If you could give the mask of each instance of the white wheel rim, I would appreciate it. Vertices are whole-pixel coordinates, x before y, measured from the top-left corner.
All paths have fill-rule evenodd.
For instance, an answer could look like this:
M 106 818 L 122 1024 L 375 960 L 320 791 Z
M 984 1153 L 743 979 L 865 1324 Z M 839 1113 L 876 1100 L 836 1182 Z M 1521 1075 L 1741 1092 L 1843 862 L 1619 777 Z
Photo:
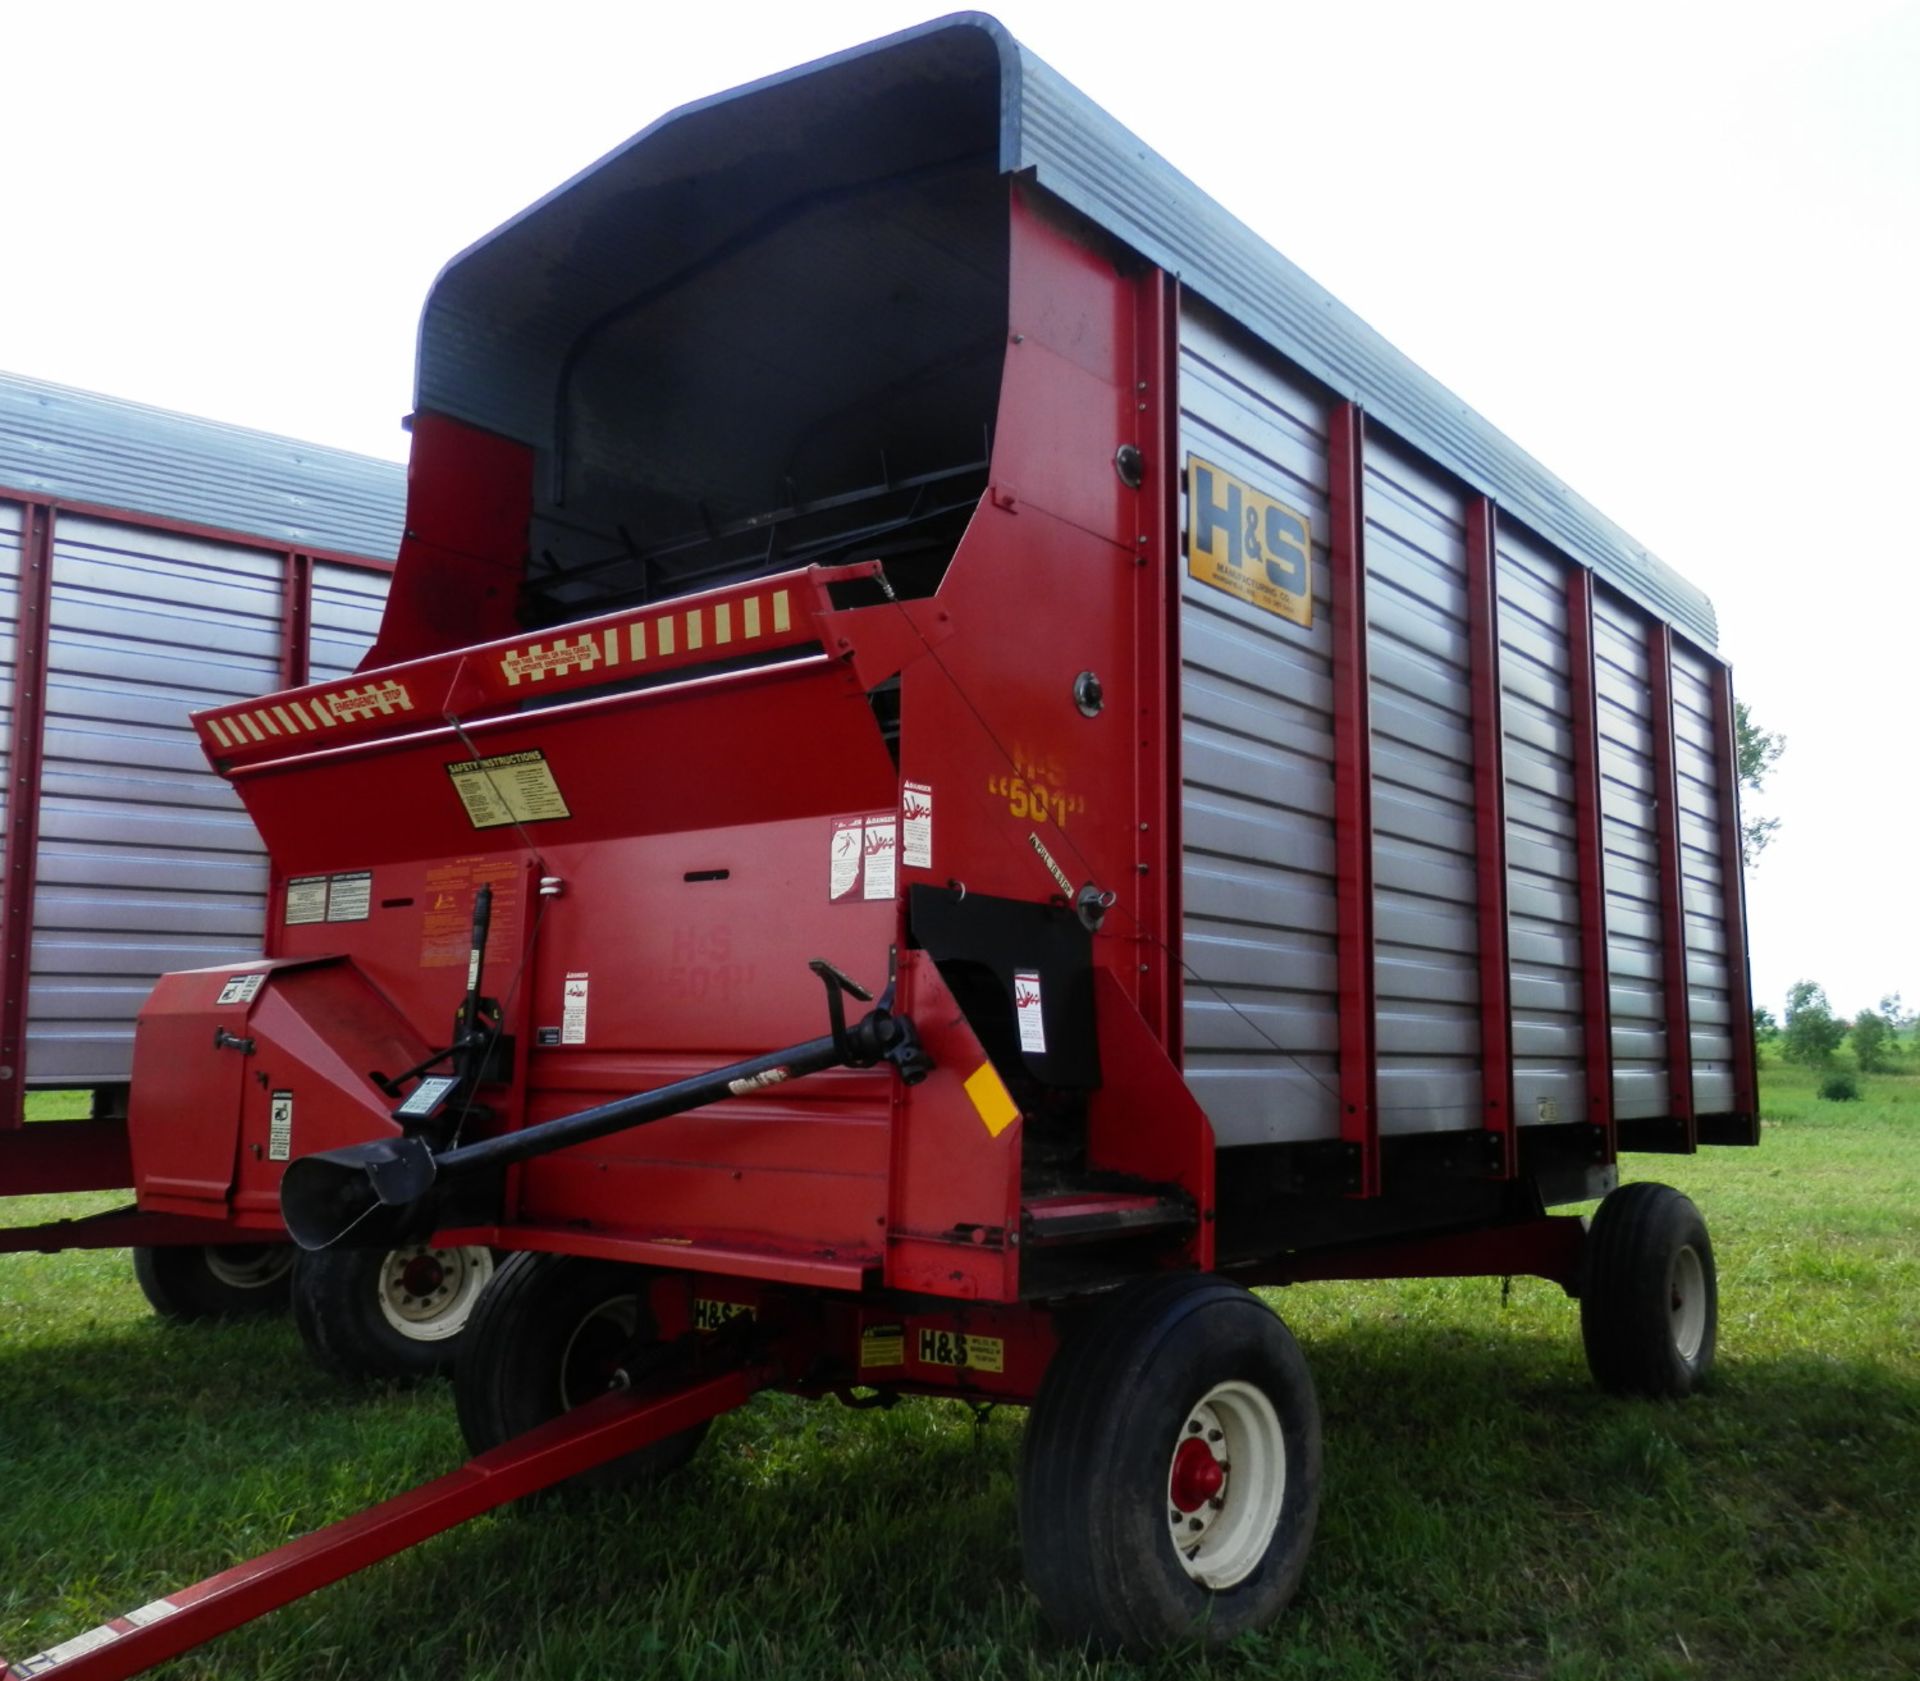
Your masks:
M 1690 1364 L 1698 1358 L 1704 1340 L 1707 1318 L 1707 1295 L 1704 1266 L 1698 1252 L 1691 1245 L 1682 1247 L 1676 1254 L 1670 1270 L 1669 1297 L 1672 1335 L 1676 1351 Z
M 1264 1392 L 1247 1382 L 1233 1381 L 1217 1385 L 1183 1415 L 1168 1471 L 1166 1493 L 1169 1533 L 1177 1557 L 1189 1577 L 1210 1590 L 1230 1589 L 1252 1573 L 1267 1554 L 1278 1527 L 1286 1486 L 1286 1442 L 1275 1407 Z M 1214 1464 L 1210 1471 L 1198 1457 L 1202 1448 Z
M 207 1247 L 202 1250 L 203 1261 L 208 1273 L 222 1285 L 238 1290 L 263 1289 L 284 1277 L 292 1267 L 295 1253 L 291 1245 L 232 1245 Z
M 414 1245 L 388 1253 L 380 1269 L 377 1298 L 381 1314 L 389 1326 L 409 1341 L 438 1342 L 458 1335 L 468 1321 L 479 1296 L 495 1267 L 491 1251 L 484 1247 L 439 1248 L 428 1245 Z

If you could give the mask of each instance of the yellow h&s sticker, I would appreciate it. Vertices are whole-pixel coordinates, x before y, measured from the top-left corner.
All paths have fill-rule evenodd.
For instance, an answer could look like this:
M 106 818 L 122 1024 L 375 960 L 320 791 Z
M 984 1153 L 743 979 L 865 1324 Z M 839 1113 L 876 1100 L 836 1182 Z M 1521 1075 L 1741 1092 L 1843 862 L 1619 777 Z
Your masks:
M 1312 623 L 1311 530 L 1307 515 L 1257 490 L 1192 453 L 1187 460 L 1188 527 L 1187 534 L 1189 575 L 1267 612 L 1308 628 Z

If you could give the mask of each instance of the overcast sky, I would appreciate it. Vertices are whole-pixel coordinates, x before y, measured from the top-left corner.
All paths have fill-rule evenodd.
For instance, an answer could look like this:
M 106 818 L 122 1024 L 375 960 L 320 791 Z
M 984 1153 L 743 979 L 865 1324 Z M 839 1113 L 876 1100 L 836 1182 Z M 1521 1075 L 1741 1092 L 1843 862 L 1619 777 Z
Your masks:
M 1920 793 L 1920 469 L 1920 2 L 1525 4 L 1061 4 L 1006 0 L 997 14 L 1034 49 L 1564 479 L 1714 597 L 1742 696 L 1790 743 L 1762 804 L 1783 826 L 1749 883 L 1756 1001 L 1775 1006 L 1796 977 L 1818 979 L 1846 1012 L 1899 988 L 1920 1005 L 1920 877 L 1913 860 Z M 17 6 L 7 8 L 0 152 L 0 368 L 401 460 L 418 308 L 437 269 L 453 253 L 673 105 L 936 15 L 933 4 L 414 4 Z

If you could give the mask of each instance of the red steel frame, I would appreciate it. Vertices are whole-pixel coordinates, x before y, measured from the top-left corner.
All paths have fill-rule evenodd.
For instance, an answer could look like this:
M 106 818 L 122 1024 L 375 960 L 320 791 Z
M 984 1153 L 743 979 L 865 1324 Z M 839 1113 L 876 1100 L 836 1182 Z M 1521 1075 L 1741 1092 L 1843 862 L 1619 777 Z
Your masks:
M 1759 1142 L 1756 1047 L 1752 1014 L 1746 1006 L 1751 994 L 1745 903 L 1737 726 L 1731 669 L 1721 667 L 1711 682 L 1721 865 L 1725 898 L 1724 918 L 1730 1005 L 1734 1114 L 1744 1121 L 1743 1143 Z
M 1613 1103 L 1610 968 L 1606 916 L 1605 845 L 1601 795 L 1596 663 L 1592 575 L 1584 568 L 1570 563 L 1565 577 L 1581 933 L 1582 1011 L 1588 1096 L 1587 1121 L 1597 1129 L 1600 1161 L 1611 1163 L 1617 1156 L 1617 1136 Z
M 1341 1136 L 1358 1156 L 1351 1191 L 1365 1198 L 1381 1191 L 1377 1086 L 1370 688 L 1367 647 L 1364 481 L 1364 416 L 1358 405 L 1348 402 L 1335 409 L 1330 430 L 1330 607 L 1334 722 Z
M 1512 1049 L 1513 1042 L 1507 879 L 1507 849 L 1497 556 L 1497 511 L 1491 499 L 1475 497 L 1467 514 L 1467 578 L 1476 809 L 1481 1058 L 1485 1128 L 1493 1140 L 1495 1175 L 1511 1179 L 1518 1171 L 1518 1141 Z
M 1685 920 L 1685 869 L 1680 830 L 1676 732 L 1671 631 L 1662 622 L 1649 621 L 1645 648 L 1649 665 L 1662 936 L 1662 967 L 1669 1082 L 1669 1115 L 1678 1122 L 1687 1152 L 1697 1148 L 1697 1128 L 1694 1099 L 1690 995 Z

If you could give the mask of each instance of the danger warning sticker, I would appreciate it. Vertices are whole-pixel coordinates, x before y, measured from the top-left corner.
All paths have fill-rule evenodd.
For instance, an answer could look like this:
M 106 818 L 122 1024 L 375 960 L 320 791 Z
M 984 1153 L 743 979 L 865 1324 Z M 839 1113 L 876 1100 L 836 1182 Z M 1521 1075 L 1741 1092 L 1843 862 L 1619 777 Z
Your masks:
M 561 1044 L 582 1044 L 586 1042 L 589 977 L 588 972 L 570 972 L 565 977 L 563 987 L 563 1006 L 560 1038 Z
M 932 868 L 932 820 L 933 802 L 931 785 L 909 781 L 903 784 L 901 819 L 901 862 L 909 867 Z
M 567 819 L 570 811 L 540 749 L 446 764 L 446 768 L 474 829 Z
M 1015 1003 L 1020 1045 L 1023 1051 L 1043 1054 L 1046 1050 L 1040 977 L 1037 972 L 1017 972 L 1014 977 Z
M 899 844 L 899 816 L 894 812 L 835 820 L 830 843 L 829 898 L 838 901 L 854 899 L 875 900 L 892 899 L 896 893 Z

